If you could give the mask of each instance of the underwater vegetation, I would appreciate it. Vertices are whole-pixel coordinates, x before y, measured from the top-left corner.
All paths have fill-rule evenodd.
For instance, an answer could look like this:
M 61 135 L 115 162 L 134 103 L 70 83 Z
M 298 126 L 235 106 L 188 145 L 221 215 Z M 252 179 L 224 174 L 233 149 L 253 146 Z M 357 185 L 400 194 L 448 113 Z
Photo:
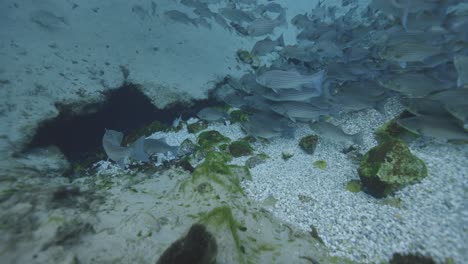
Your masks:
M 317 135 L 308 135 L 310 136 L 306 136 L 300 139 L 299 144 L 302 150 L 309 154 L 313 154 L 314 153 L 319 139 Z
M 199 224 L 195 224 L 190 227 L 187 235 L 174 242 L 160 257 L 156 263 L 159 264 L 175 264 L 182 263 L 205 264 L 212 264 L 216 263 L 217 248 L 216 239 L 206 230 L 205 226 Z
M 365 191 L 378 198 L 392 194 L 406 185 L 415 183 L 420 181 L 427 176 L 427 169 L 425 163 L 420 159 L 412 154 L 404 142 L 398 139 L 390 139 L 371 149 L 363 158 L 358 170 L 359 176 L 364 187 Z

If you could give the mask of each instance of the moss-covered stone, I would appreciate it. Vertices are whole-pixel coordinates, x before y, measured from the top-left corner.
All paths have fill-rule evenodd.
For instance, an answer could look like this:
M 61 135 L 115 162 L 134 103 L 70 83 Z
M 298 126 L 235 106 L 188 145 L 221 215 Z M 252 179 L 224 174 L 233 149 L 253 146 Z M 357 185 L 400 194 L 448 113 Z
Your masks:
M 346 189 L 350 192 L 355 193 L 360 192 L 362 189 L 361 182 L 358 180 L 350 180 L 346 185 Z
M 412 154 L 406 145 L 402 140 L 392 138 L 371 149 L 370 151 L 366 153 L 362 161 L 358 170 L 359 175 L 366 192 L 378 198 L 391 194 L 407 185 L 418 182 L 427 175 L 427 169 L 424 162 Z
M 231 143 L 228 148 L 231 155 L 235 157 L 239 157 L 244 156 L 251 155 L 253 151 L 253 149 L 248 142 L 244 141 L 235 141 Z
M 261 153 L 259 154 L 249 158 L 245 163 L 248 168 L 252 168 L 258 165 L 264 163 L 267 159 L 271 158 L 269 156 L 264 153 Z
M 318 136 L 314 135 L 309 135 L 304 137 L 300 140 L 299 145 L 305 152 L 309 154 L 313 154 L 316 148 L 318 141 Z
M 252 64 L 254 61 L 254 56 L 249 52 L 245 50 L 238 50 L 237 53 L 238 58 L 243 62 L 247 64 Z
M 414 115 L 407 111 L 403 111 L 403 112 L 391 120 L 387 122 L 381 127 L 376 130 L 374 134 L 379 142 L 383 142 L 392 139 L 396 138 L 400 138 L 404 136 L 415 135 L 408 131 L 404 128 L 398 125 L 397 120 L 404 118 L 410 117 L 414 116 Z
M 193 224 L 187 235 L 176 241 L 167 249 L 164 252 L 156 263 L 159 264 L 185 263 L 202 264 L 211 264 L 216 263 L 217 249 L 217 245 L 216 240 L 213 235 L 209 233 L 203 225 L 199 224 Z
M 230 113 L 230 117 L 231 123 L 238 123 L 247 122 L 249 119 L 249 115 L 245 112 L 241 110 L 235 110 Z
M 285 162 L 286 161 L 288 160 L 294 156 L 294 154 L 289 152 L 282 152 L 282 158 Z
M 327 167 L 327 162 L 324 160 L 318 160 L 314 162 L 313 161 L 313 166 L 316 168 L 323 170 L 325 170 Z
M 256 142 L 256 138 L 253 136 L 249 135 L 249 136 L 244 137 L 239 140 L 241 140 L 245 141 L 249 143 L 253 143 Z
M 197 138 L 197 142 L 202 149 L 212 149 L 217 145 L 222 143 L 226 143 L 230 142 L 230 139 L 222 135 L 222 134 L 215 130 L 209 130 L 211 131 L 206 131 L 201 133 Z
M 154 121 L 148 125 L 132 131 L 125 136 L 122 143 L 125 146 L 130 144 L 134 142 L 140 138 L 142 136 L 143 136 L 147 137 L 156 132 L 163 131 L 167 131 L 170 127 L 158 121 Z
M 194 134 L 199 132 L 207 128 L 208 128 L 208 123 L 205 121 L 201 120 L 197 122 L 189 125 L 187 125 L 187 129 L 189 133 L 194 133 Z
M 389 263 L 392 264 L 435 264 L 436 262 L 430 257 L 423 256 L 418 254 L 405 254 L 395 253 Z

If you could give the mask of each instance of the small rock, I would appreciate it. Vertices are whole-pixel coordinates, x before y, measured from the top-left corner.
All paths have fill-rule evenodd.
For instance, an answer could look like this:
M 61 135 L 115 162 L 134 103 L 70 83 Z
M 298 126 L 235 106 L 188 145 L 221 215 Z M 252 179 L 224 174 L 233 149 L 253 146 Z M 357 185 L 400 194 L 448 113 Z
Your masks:
M 313 165 L 314 167 L 319 169 L 324 170 L 327 168 L 327 162 L 324 160 L 318 160 L 314 162 Z
M 346 189 L 351 192 L 354 193 L 360 192 L 362 189 L 361 182 L 359 180 L 355 180 L 354 178 L 354 180 L 350 180 L 346 185 Z
M 179 264 L 183 263 L 198 264 L 211 264 L 216 263 L 217 247 L 216 241 L 212 234 L 210 234 L 202 224 L 193 224 L 186 236 L 176 241 L 167 249 L 163 253 L 156 263 L 159 264 Z
M 244 141 L 235 141 L 231 143 L 228 148 L 230 153 L 233 157 L 237 157 L 246 156 L 252 154 L 253 149 L 248 142 Z
M 266 159 L 270 158 L 265 154 L 260 154 L 253 156 L 248 159 L 245 164 L 250 169 L 255 167 L 260 164 L 265 163 Z
M 208 128 L 208 123 L 205 121 L 201 120 L 197 122 L 192 124 L 187 125 L 187 129 L 189 133 L 197 133 L 207 128 Z
M 391 194 L 407 185 L 418 182 L 427 176 L 427 169 L 425 163 L 420 159 L 412 154 L 404 142 L 398 139 L 391 139 L 371 149 L 364 157 L 358 170 L 359 176 L 366 192 L 367 192 L 375 197 L 380 198 Z
M 318 136 L 314 135 L 309 135 L 304 137 L 300 140 L 299 145 L 305 152 L 309 154 L 313 154 L 316 148 L 318 141 Z
M 392 264 L 435 264 L 436 262 L 430 257 L 428 257 L 416 254 L 408 254 L 404 255 L 399 253 L 395 253 L 389 263 Z

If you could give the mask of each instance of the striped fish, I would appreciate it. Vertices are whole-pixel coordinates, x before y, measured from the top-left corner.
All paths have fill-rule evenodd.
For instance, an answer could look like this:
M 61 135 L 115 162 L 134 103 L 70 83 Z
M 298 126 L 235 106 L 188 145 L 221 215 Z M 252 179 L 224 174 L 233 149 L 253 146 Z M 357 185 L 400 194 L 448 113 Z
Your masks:
M 281 25 L 287 25 L 286 17 L 285 12 L 283 12 L 275 19 L 259 18 L 250 23 L 247 27 L 247 32 L 249 36 L 261 36 L 272 33 L 274 29 L 275 28 Z
M 320 116 L 328 115 L 331 111 L 328 109 L 323 109 L 308 103 L 302 102 L 291 102 L 285 101 L 287 102 L 283 102 L 271 105 L 271 110 L 278 114 L 279 114 L 288 118 L 294 122 L 298 121 L 302 122 L 317 121 Z
M 307 87 L 315 89 L 322 91 L 322 84 L 325 77 L 325 71 L 323 70 L 311 75 L 302 75 L 296 71 L 272 70 L 263 73 L 256 78 L 257 83 L 261 85 L 272 89 L 276 92 L 282 89 L 294 89 L 299 90 L 303 87 Z

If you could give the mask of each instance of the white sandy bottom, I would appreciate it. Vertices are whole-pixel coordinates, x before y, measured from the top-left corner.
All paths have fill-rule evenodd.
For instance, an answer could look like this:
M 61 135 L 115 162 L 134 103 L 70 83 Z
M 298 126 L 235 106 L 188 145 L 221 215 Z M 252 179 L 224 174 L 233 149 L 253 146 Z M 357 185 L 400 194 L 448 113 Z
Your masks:
M 300 125 L 295 139 L 277 139 L 267 145 L 257 146 L 256 150 L 263 151 L 272 158 L 252 169 L 253 181 L 244 181 L 243 185 L 248 195 L 260 203 L 273 197 L 277 200 L 276 204 L 266 208 L 280 218 L 305 230 L 315 227 L 333 255 L 347 257 L 359 262 L 374 263 L 390 259 L 393 253 L 399 252 L 418 253 L 431 256 L 440 262 L 450 257 L 459 263 L 468 258 L 468 250 L 464 239 L 468 236 L 468 215 L 466 202 L 467 198 L 468 148 L 464 146 L 430 143 L 410 146 L 412 153 L 425 161 L 428 168 L 429 175 L 421 183 L 410 186 L 397 193 L 394 197 L 401 200 L 399 208 L 381 204 L 381 200 L 372 197 L 362 192 L 352 193 L 346 190 L 346 183 L 352 179 L 358 179 L 357 166 L 341 151 L 344 147 L 325 140 L 320 140 L 314 155 L 305 154 L 298 146 L 300 138 L 313 132 L 307 125 Z M 376 143 L 371 133 L 387 119 L 373 110 L 359 113 L 349 114 L 344 120 L 337 120 L 347 132 L 364 130 L 366 150 Z M 311 164 L 317 160 L 325 160 L 329 167 L 324 170 L 316 168 Z M 294 153 L 293 157 L 285 162 L 281 157 L 283 151 Z

